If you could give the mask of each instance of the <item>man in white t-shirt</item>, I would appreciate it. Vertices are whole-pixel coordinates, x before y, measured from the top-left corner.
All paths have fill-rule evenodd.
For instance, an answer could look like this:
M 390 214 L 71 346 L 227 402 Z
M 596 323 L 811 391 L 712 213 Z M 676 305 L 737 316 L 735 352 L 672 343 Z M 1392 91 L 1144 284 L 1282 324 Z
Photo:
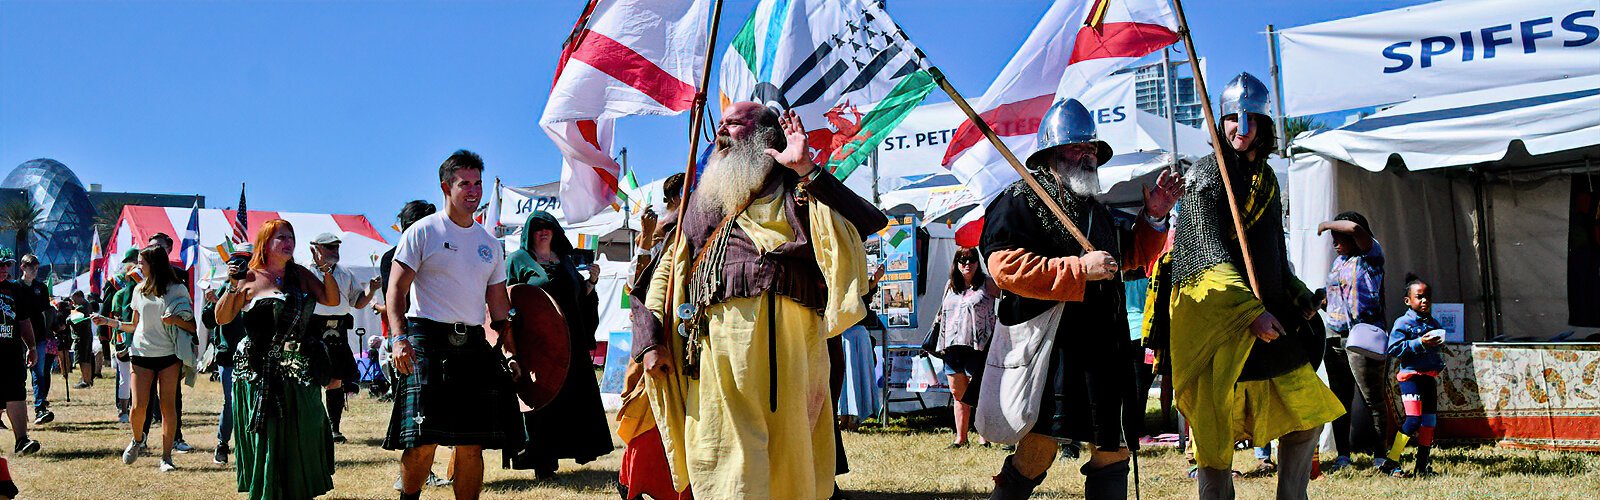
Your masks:
M 325 402 L 334 442 L 341 443 L 347 441 L 341 431 L 341 422 L 347 394 L 359 391 L 359 372 L 355 362 L 354 353 L 349 344 L 348 333 L 354 322 L 353 312 L 365 309 L 375 295 L 379 281 L 375 278 L 369 281 L 357 284 L 355 275 L 347 268 L 339 265 L 341 240 L 335 233 L 321 233 L 311 243 L 314 265 L 319 269 L 329 267 L 340 291 L 341 301 L 337 306 L 316 305 L 310 324 L 313 329 L 322 332 L 322 340 L 329 356 L 330 366 L 334 381 L 325 392 Z
M 509 330 L 504 249 L 498 241 L 474 221 L 473 215 L 483 194 L 482 161 L 476 154 L 461 149 L 450 156 L 439 168 L 440 185 L 445 197 L 445 210 L 417 221 L 402 234 L 396 252 L 386 299 L 389 324 L 395 326 L 392 362 L 400 375 L 396 381 L 394 408 L 383 448 L 402 451 L 401 499 L 418 499 L 438 445 L 454 446 L 455 472 L 453 487 L 456 498 L 477 498 L 482 485 L 483 449 L 516 449 L 524 439 L 519 410 L 511 384 L 519 369 L 510 358 L 515 351 Z M 498 333 L 500 352 L 488 343 L 484 324 L 487 315 L 489 326 Z

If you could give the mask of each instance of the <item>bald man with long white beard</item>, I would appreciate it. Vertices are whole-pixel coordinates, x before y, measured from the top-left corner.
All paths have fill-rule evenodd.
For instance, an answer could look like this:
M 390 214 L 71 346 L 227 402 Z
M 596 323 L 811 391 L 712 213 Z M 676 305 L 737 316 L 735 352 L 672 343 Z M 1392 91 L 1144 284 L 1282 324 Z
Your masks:
M 681 242 L 668 250 L 651 281 L 648 303 L 652 318 L 636 336 L 634 351 L 650 375 L 647 387 L 677 488 L 692 485 L 695 498 L 827 498 L 833 491 L 835 447 L 826 342 L 869 314 L 860 298 L 868 287 L 863 239 L 888 224 L 884 215 L 810 160 L 804 128 L 792 112 L 782 115 L 753 101 L 731 104 L 717 132 L 717 151 L 687 199 Z

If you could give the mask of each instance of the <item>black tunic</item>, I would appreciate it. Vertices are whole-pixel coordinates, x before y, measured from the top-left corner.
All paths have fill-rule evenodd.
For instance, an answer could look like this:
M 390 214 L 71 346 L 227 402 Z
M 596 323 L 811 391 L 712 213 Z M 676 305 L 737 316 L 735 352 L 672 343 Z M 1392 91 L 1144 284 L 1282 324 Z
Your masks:
M 1129 434 L 1143 416 L 1141 399 L 1136 388 L 1136 362 L 1142 351 L 1130 340 L 1122 281 L 1111 280 L 1086 283 L 1083 302 L 1066 302 L 1047 363 L 1048 368 L 1038 420 L 1030 432 L 1058 438 L 1091 443 L 1103 449 L 1137 448 L 1137 438 Z M 1047 258 L 1083 255 L 1081 247 L 1020 181 L 1001 193 L 987 208 L 980 248 L 986 260 L 994 252 L 1019 249 Z M 1096 247 L 1121 260 L 1122 248 L 1132 249 L 1132 231 L 1119 229 L 1108 209 L 1092 199 L 1061 198 L 1061 206 Z M 1022 297 L 1003 290 L 998 310 L 1000 324 L 1018 325 L 1049 310 L 1059 302 Z

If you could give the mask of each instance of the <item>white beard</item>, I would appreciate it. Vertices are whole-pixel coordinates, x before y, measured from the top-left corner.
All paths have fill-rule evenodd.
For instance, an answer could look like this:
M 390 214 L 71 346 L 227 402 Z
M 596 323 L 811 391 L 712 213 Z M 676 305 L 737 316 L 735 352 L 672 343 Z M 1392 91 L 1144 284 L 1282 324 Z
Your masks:
M 719 145 L 719 149 L 713 154 L 692 193 L 692 208 L 726 214 L 738 209 L 742 204 L 761 190 L 777 164 L 764 150 L 778 138 L 776 128 L 759 129 L 745 140 L 728 140 Z
M 1087 167 L 1071 164 L 1058 159 L 1051 161 L 1050 170 L 1062 180 L 1069 192 L 1078 197 L 1095 197 L 1101 194 L 1100 180 L 1096 168 L 1092 167 Z

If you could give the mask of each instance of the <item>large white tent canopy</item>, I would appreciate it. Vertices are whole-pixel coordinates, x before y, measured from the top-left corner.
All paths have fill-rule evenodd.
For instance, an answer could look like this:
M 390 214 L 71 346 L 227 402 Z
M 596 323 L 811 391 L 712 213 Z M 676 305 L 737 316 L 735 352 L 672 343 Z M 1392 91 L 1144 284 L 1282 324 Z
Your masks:
M 1382 111 L 1347 126 L 1297 139 L 1288 190 L 1292 205 L 1289 228 L 1291 259 L 1309 288 L 1321 287 L 1333 258 L 1329 236 L 1316 234 L 1316 225 L 1348 209 L 1366 214 L 1386 252 L 1386 304 L 1390 318 L 1403 313 L 1401 277 L 1411 271 L 1434 280 L 1435 301 L 1464 303 L 1467 340 L 1499 338 L 1547 338 L 1576 328 L 1569 324 L 1567 279 L 1569 196 L 1574 179 L 1594 178 L 1600 168 L 1600 77 L 1596 75 L 1413 100 Z

